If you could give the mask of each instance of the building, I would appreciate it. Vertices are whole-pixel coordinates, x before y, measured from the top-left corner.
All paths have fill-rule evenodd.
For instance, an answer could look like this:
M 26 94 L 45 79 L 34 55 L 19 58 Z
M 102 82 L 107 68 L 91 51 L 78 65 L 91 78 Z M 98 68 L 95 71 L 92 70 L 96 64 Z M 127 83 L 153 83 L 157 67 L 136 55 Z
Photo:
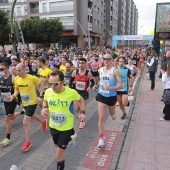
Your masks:
M 88 44 L 88 42 L 91 42 L 90 45 L 96 45 L 111 44 L 111 36 L 119 34 L 125 34 L 127 30 L 126 31 L 126 0 L 43 0 L 39 1 L 40 0 L 17 0 L 15 7 L 15 12 L 19 21 L 26 17 L 30 17 L 47 18 L 47 19 L 54 18 L 59 18 L 65 28 L 60 42 L 55 42 L 64 45 L 62 46 L 68 45 L 75 44 L 73 45 L 83 46 Z M 0 0 L 0 9 L 5 9 L 3 10 L 9 11 L 10 16 L 10 6 L 9 2 L 12 2 L 12 0 Z M 135 29 L 130 28 L 135 25 L 134 20 L 132 21 L 128 18 L 129 22 L 127 23 L 134 22 L 129 24 L 128 31 L 132 35 Z M 136 11 L 131 11 L 131 15 L 137 18 Z M 131 1 L 133 7 L 134 5 L 132 0 L 127 0 L 127 1 Z M 132 7 L 131 10 L 135 10 Z

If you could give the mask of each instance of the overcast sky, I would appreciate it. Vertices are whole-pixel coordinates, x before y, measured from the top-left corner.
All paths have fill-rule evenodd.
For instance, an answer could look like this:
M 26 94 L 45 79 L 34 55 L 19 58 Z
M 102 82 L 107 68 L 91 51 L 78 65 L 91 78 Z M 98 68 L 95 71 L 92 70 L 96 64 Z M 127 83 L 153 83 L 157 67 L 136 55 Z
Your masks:
M 150 35 L 150 33 L 153 29 L 154 31 L 155 21 L 156 4 L 156 3 L 169 2 L 170 2 L 170 0 L 134 0 L 135 5 L 136 4 L 138 11 L 139 14 L 138 23 L 139 21 L 138 26 L 138 34 L 140 35 L 144 34 L 142 35 Z

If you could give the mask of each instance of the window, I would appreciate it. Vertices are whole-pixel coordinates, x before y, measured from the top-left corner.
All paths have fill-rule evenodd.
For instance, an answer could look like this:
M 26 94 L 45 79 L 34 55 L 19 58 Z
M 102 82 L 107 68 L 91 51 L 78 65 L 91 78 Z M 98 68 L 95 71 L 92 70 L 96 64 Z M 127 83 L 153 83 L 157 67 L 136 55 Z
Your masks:
M 17 7 L 17 15 L 20 16 L 21 16 L 21 7 Z
M 24 7 L 24 15 L 27 15 L 27 7 Z

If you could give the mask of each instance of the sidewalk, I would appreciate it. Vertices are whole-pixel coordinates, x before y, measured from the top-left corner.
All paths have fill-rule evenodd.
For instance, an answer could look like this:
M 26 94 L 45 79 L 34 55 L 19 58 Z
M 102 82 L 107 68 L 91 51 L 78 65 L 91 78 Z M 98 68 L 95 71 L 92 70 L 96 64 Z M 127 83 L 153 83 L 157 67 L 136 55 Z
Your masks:
M 161 102 L 161 97 L 163 93 L 163 88 L 162 84 L 161 79 L 158 78 L 158 72 L 156 78 L 156 86 L 154 92 L 148 92 L 147 90 L 150 86 L 150 80 L 147 80 L 146 73 L 142 78 L 136 100 L 132 117 L 122 150 L 117 168 L 119 170 L 170 170 L 170 160 L 169 162 L 170 155 L 170 151 L 169 147 L 170 143 L 170 121 L 160 121 L 159 118 L 164 116 L 162 115 L 161 110 L 164 106 L 163 102 Z

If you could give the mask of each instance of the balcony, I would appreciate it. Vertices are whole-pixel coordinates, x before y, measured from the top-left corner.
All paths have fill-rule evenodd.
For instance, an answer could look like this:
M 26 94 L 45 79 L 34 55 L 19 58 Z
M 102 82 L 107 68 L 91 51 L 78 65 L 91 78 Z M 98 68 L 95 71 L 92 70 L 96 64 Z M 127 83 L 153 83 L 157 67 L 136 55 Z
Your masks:
M 39 8 L 30 8 L 30 12 L 31 14 L 35 14 L 39 13 Z
M 93 12 L 93 8 L 92 11 L 89 7 L 88 9 L 88 15 L 91 15 L 92 17 Z
M 64 6 L 58 6 L 50 7 L 50 10 L 48 11 L 52 12 L 56 12 L 65 11 L 69 11 L 73 10 L 73 5 L 66 5 Z
M 92 27 L 93 27 L 92 23 L 89 23 L 88 21 L 89 30 L 92 31 Z

